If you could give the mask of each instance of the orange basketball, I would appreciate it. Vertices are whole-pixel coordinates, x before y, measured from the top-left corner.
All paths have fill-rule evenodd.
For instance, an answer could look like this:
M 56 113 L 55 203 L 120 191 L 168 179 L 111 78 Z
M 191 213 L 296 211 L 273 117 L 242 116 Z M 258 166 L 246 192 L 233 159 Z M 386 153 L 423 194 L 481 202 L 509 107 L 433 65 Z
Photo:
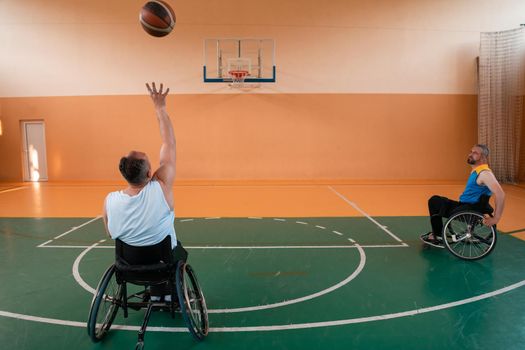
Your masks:
M 149 34 L 156 37 L 162 37 L 168 35 L 174 27 L 176 20 L 175 13 L 167 2 L 159 0 L 154 0 L 152 1 L 148 1 L 142 8 L 139 17 L 140 22 L 144 30 Z

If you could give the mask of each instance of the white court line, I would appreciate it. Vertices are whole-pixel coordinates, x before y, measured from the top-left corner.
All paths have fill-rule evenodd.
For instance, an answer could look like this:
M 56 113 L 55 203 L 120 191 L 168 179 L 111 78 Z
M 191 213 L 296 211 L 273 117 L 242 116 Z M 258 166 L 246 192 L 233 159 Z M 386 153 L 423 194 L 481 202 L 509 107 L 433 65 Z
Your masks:
M 1 189 L 0 194 L 5 193 L 11 192 L 13 191 L 17 191 L 19 190 L 29 188 L 26 186 L 22 186 L 20 187 L 11 188 L 3 190 L 2 191 Z
M 234 327 L 210 327 L 209 332 L 243 332 L 266 331 L 275 331 L 286 330 L 315 328 L 337 326 L 362 323 L 386 320 L 423 314 L 455 307 L 475 302 L 486 299 L 512 291 L 525 285 L 525 279 L 514 284 L 489 292 L 476 296 L 456 301 L 424 308 L 394 313 L 365 317 L 319 322 L 280 325 L 260 326 Z M 85 328 L 87 323 L 83 322 L 55 319 L 21 314 L 4 311 L 0 311 L 0 316 L 43 323 L 69 326 Z M 148 327 L 148 331 L 171 332 L 187 332 L 187 328 L 175 327 Z M 141 328 L 138 326 L 133 326 L 113 325 L 114 329 L 137 331 Z
M 396 236 L 383 225 L 382 225 L 365 212 L 360 208 L 353 202 L 348 199 L 343 195 L 334 189 L 330 186 L 326 186 L 342 199 L 367 218 L 374 223 L 381 229 L 387 233 L 398 242 L 402 242 L 402 240 Z
M 271 331 L 297 329 L 314 328 L 334 326 L 362 323 L 385 320 L 404 317 L 417 315 L 450 308 L 470 303 L 475 302 L 502 294 L 525 285 L 525 280 L 500 289 L 469 298 L 430 307 L 388 314 L 348 319 L 329 321 L 294 324 L 267 326 L 230 327 L 214 328 L 210 328 L 210 331 L 215 332 L 238 332 L 261 331 Z
M 341 248 L 344 249 L 351 248 L 355 248 L 358 246 L 341 245 L 317 246 L 295 245 L 297 246 L 188 246 L 183 248 L 192 249 L 337 249 Z
M 37 246 L 39 248 L 45 247 L 46 245 L 47 244 L 54 241 L 53 240 L 52 238 L 51 240 L 49 240 Z
M 106 240 L 102 240 L 90 246 L 86 249 L 76 258 L 72 267 L 72 271 L 74 279 L 79 283 L 82 287 L 83 288 L 88 291 L 92 294 L 96 294 L 96 290 L 94 289 L 85 282 L 80 275 L 79 270 L 79 266 L 80 262 L 85 255 L 91 250 L 96 247 L 99 243 L 102 243 Z
M 102 216 L 98 216 L 78 226 L 74 227 L 68 231 L 65 232 L 53 238 L 55 240 L 60 238 L 76 230 L 80 229 L 80 228 L 89 224 L 101 218 L 102 218 Z
M 37 246 L 40 248 L 61 248 L 65 249 L 69 248 L 74 249 L 84 249 L 89 248 L 92 246 L 84 245 L 63 245 L 65 246 L 59 245 L 47 245 L 43 246 Z M 114 249 L 114 246 L 97 246 L 93 248 L 96 249 Z
M 192 249 L 344 249 L 367 248 L 389 248 L 396 247 L 394 248 L 405 247 L 409 246 L 405 244 L 396 244 L 394 245 L 341 245 L 319 246 L 188 246 L 183 248 Z
M 69 230 L 57 236 L 52 239 L 45 242 L 37 246 L 38 248 L 42 248 L 51 247 L 46 245 L 52 242 L 74 231 L 79 229 L 84 226 L 89 224 L 101 218 L 102 218 L 102 216 L 98 216 L 78 226 L 74 227 L 73 227 Z M 54 246 L 52 247 L 56 247 L 58 246 Z
M 184 246 L 188 249 L 328 249 L 351 248 L 355 248 L 355 246 L 347 246 L 332 245 L 328 246 Z M 91 247 L 86 245 L 50 245 L 54 240 L 62 237 L 84 226 L 101 218 L 103 216 L 98 216 L 57 236 L 53 239 L 47 241 L 37 246 L 39 248 L 70 248 L 83 249 Z M 364 248 L 380 248 L 403 247 L 407 247 L 409 246 L 398 239 L 398 241 L 402 243 L 401 245 L 359 245 Z M 113 248 L 113 246 L 97 246 L 96 249 L 106 249 Z M 204 220 L 214 220 L 221 219 L 221 217 L 208 217 Z M 303 225 L 309 225 L 309 223 L 301 221 L 295 221 L 295 223 Z M 194 221 L 196 219 L 182 219 L 178 222 Z M 316 225 L 314 227 L 325 230 L 326 226 Z M 286 221 L 285 219 L 275 218 L 272 220 L 282 222 Z M 344 235 L 340 232 L 333 230 L 332 232 L 340 236 Z M 249 217 L 249 219 L 263 219 L 260 217 Z M 355 243 L 355 240 L 349 239 L 350 242 Z M 379 225 L 384 229 L 384 226 Z
M 86 322 L 81 322 L 65 320 L 34 316 L 15 313 L 4 311 L 0 311 L 0 316 L 36 322 L 51 324 L 61 325 L 68 326 L 79 327 L 86 328 Z
M 249 249 L 247 250 L 254 249 L 354 249 L 358 247 L 355 245 L 334 245 L 332 246 L 184 246 L 185 249 Z M 394 248 L 407 247 L 409 246 L 405 243 L 401 244 L 372 245 L 359 245 L 359 247 L 364 248 Z M 40 248 L 61 248 L 68 249 L 66 248 L 76 249 L 84 249 L 92 247 L 87 245 L 79 246 L 81 245 L 69 246 L 51 245 L 47 245 Z M 114 249 L 114 246 L 99 246 L 93 247 L 93 249 Z
M 402 248 L 410 247 L 405 243 L 398 245 L 397 244 L 389 245 L 360 245 L 361 247 L 366 248 L 399 248 L 404 247 Z
M 366 263 L 366 256 L 364 251 L 359 245 L 355 245 L 359 252 L 360 258 L 359 264 L 352 274 L 343 280 L 336 284 L 330 287 L 315 293 L 302 297 L 281 302 L 271 304 L 261 305 L 249 307 L 235 308 L 225 309 L 209 309 L 207 313 L 227 313 L 242 312 L 262 310 L 266 309 L 275 308 L 298 303 L 313 299 L 329 293 L 333 291 L 338 289 L 347 284 L 360 274 L 364 267 Z

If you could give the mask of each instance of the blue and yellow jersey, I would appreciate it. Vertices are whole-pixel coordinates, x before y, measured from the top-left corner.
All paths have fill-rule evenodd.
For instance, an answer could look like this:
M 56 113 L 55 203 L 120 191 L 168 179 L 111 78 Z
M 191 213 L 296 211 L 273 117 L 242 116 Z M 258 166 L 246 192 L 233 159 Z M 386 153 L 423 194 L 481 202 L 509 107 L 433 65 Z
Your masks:
M 469 204 L 477 203 L 482 195 L 486 195 L 490 196 L 492 194 L 490 190 L 487 186 L 478 184 L 477 179 L 479 175 L 482 171 L 491 171 L 487 164 L 482 164 L 475 168 L 470 175 L 467 182 L 466 187 L 463 193 L 459 198 L 460 202 L 465 203 L 471 203 Z

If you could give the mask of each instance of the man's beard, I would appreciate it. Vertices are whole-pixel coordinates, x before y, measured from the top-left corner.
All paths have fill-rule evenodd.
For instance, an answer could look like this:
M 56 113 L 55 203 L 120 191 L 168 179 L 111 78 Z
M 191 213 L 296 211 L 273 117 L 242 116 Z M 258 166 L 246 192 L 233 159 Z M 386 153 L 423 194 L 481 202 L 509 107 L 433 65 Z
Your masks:
M 474 158 L 469 157 L 468 156 L 467 162 L 468 164 L 473 165 L 477 162 L 473 159 Z

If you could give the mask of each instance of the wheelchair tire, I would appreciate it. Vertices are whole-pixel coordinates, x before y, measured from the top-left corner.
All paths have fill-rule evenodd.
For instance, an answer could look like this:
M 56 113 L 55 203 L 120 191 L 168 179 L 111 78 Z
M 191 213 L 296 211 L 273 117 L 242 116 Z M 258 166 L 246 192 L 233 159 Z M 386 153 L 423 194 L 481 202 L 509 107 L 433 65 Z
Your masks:
M 114 276 L 115 272 L 115 266 L 111 265 L 105 272 L 97 287 L 96 293 L 93 298 L 88 319 L 87 326 L 88 334 L 93 342 L 98 342 L 103 339 L 106 334 L 109 330 L 116 316 L 117 312 L 122 300 L 122 286 L 118 284 Z
M 475 260 L 480 259 L 488 255 L 495 247 L 497 239 L 497 232 L 495 226 L 489 227 L 483 225 L 484 216 L 478 212 L 468 211 L 464 211 L 454 214 L 449 218 L 444 226 L 443 235 L 445 247 L 454 255 L 465 260 Z
M 176 282 L 177 294 L 179 301 L 181 312 L 190 332 L 196 340 L 202 340 L 208 333 L 208 317 L 205 299 L 194 272 L 190 265 L 179 261 L 176 272 Z

